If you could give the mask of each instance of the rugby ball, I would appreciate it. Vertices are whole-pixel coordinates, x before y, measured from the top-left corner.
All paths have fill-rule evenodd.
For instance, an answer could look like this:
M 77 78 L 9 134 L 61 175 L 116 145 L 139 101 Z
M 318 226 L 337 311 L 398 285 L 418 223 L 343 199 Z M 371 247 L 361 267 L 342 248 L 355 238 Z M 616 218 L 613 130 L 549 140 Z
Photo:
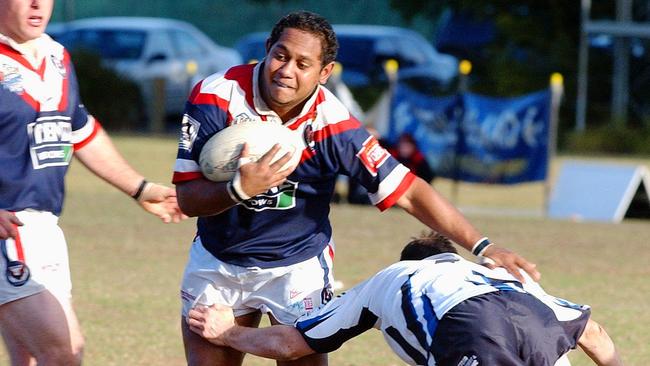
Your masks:
M 270 122 L 251 122 L 238 123 L 227 127 L 213 135 L 202 148 L 199 159 L 199 163 L 203 174 L 207 179 L 218 182 L 231 180 L 239 168 L 241 151 L 245 142 L 248 147 L 248 158 L 245 162 L 254 162 L 258 160 L 276 144 L 280 144 L 281 148 L 272 160 L 273 162 L 279 159 L 287 152 L 292 154 L 291 160 L 284 165 L 280 170 L 292 167 L 298 164 L 301 156 L 303 142 L 300 134 L 278 123 Z

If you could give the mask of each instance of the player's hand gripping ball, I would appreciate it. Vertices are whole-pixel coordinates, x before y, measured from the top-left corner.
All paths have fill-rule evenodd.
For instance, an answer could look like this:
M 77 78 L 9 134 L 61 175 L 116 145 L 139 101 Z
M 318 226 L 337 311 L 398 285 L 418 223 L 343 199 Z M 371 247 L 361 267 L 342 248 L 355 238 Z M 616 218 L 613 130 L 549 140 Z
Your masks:
M 231 180 L 241 164 L 240 157 L 244 142 L 248 147 L 248 153 L 247 162 L 255 162 L 273 147 L 276 143 L 280 144 L 281 148 L 272 161 L 273 162 L 279 159 L 287 152 L 292 154 L 291 160 L 284 165 L 281 170 L 295 166 L 300 160 L 303 142 L 300 134 L 278 123 L 268 122 L 242 122 L 228 127 L 213 135 L 205 144 L 200 154 L 199 163 L 203 174 L 207 179 L 218 182 Z

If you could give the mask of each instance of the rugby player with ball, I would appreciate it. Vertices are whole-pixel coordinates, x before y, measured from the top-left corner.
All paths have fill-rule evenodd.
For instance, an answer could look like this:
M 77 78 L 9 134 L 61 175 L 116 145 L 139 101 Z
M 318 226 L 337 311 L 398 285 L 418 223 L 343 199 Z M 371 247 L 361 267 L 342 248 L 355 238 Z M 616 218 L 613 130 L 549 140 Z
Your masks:
M 208 306 L 217 303 L 232 307 L 238 324 L 257 327 L 262 313 L 268 314 L 272 323 L 291 324 L 300 316 L 327 302 L 332 296 L 332 262 L 335 251 L 328 214 L 337 176 L 342 173 L 359 182 L 369 191 L 370 201 L 381 211 L 397 205 L 431 228 L 444 234 L 474 254 L 488 257 L 521 280 L 520 268 L 536 279 L 540 276 L 534 265 L 514 252 L 493 244 L 464 218 L 462 214 L 429 185 L 393 158 L 332 93 L 322 86 L 331 75 L 338 46 L 336 36 L 327 20 L 314 13 L 299 11 L 284 16 L 274 27 L 266 43 L 267 55 L 260 63 L 236 66 L 221 74 L 211 75 L 197 84 L 189 97 L 183 118 L 173 182 L 176 186 L 179 204 L 185 214 L 197 217 L 197 234 L 193 241 L 181 286 L 183 337 L 187 360 L 190 365 L 241 365 L 244 354 L 232 348 L 214 345 L 191 331 L 185 319 L 190 309 L 199 304 Z M 201 159 L 202 151 L 214 136 L 234 128 L 239 124 L 262 125 L 274 124 L 290 130 L 299 140 L 296 152 L 281 141 L 257 159 L 256 136 L 237 144 L 232 154 Z M 311 354 L 283 365 L 326 365 L 326 354 Z M 213 181 L 208 178 L 223 166 L 233 172 L 232 178 L 225 181 Z M 295 158 L 297 163 L 285 165 Z

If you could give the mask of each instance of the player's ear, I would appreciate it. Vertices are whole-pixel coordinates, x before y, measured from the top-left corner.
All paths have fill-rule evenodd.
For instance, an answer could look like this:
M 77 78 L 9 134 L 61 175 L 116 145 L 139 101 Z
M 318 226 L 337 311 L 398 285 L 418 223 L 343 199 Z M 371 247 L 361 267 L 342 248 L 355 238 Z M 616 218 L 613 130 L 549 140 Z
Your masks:
M 325 84 L 331 75 L 333 71 L 335 62 L 330 62 L 330 63 L 324 66 L 320 71 L 319 80 L 320 84 Z

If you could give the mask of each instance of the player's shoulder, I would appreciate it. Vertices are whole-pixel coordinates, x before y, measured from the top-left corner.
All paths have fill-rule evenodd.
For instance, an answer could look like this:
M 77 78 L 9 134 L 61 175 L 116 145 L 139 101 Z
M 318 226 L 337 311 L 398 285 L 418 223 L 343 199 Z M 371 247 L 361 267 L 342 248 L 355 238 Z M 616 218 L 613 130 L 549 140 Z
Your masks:
M 252 69 L 251 65 L 238 65 L 224 71 L 218 72 L 208 76 L 199 82 L 194 88 L 192 94 L 213 94 L 225 99 L 230 99 L 236 89 L 238 94 L 245 93 L 252 81 Z
M 56 55 L 63 55 L 68 52 L 62 44 L 52 38 L 47 34 L 43 33 L 36 42 L 38 42 L 38 46 L 41 50 L 46 52 L 47 54 Z
M 352 119 L 356 121 L 351 115 L 347 107 L 330 91 L 325 87 L 321 85 L 316 93 L 320 93 L 317 98 L 318 106 L 318 112 L 325 124 L 334 124 L 343 121 L 347 121 Z

